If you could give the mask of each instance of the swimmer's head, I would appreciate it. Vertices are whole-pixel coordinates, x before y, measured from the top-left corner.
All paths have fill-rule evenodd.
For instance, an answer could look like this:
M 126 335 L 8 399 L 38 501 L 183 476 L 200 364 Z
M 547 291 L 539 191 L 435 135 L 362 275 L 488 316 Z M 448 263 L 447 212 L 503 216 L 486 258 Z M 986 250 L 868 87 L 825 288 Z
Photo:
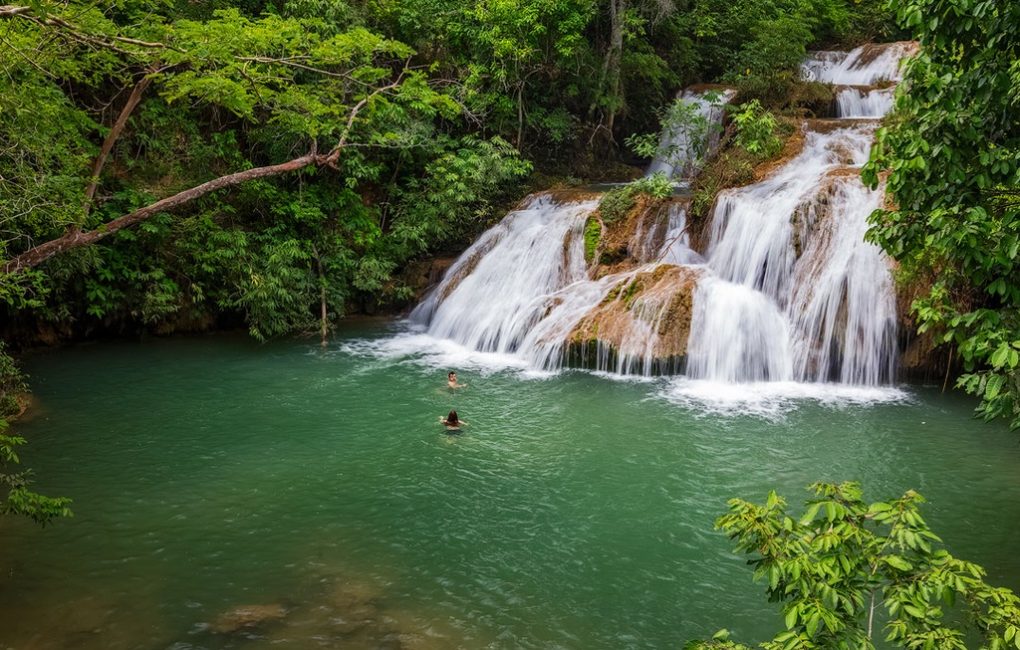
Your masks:
M 448 374 L 448 380 L 453 381 L 457 380 L 456 379 L 456 372 L 452 371 L 451 370 Z
M 456 410 L 451 410 L 448 415 L 446 421 L 447 425 L 454 426 L 459 423 L 459 419 Z

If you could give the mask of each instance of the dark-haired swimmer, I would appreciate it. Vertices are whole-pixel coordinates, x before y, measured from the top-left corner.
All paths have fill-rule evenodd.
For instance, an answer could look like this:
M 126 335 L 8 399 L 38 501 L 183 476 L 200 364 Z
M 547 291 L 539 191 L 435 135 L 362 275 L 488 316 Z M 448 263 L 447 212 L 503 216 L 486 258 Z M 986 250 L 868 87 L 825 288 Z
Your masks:
M 444 418 L 441 415 L 439 418 L 440 422 L 445 426 L 448 431 L 459 431 L 461 426 L 465 426 L 469 423 L 460 419 L 459 418 L 456 410 L 451 410 L 448 415 Z

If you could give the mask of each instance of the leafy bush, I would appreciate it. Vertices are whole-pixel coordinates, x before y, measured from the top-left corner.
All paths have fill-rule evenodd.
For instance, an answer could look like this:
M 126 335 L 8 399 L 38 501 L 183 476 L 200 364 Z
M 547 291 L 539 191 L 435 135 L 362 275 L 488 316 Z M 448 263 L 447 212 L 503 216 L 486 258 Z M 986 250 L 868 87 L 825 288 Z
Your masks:
M 736 551 L 748 555 L 756 580 L 764 582 L 769 601 L 781 604 L 785 630 L 760 646 L 768 650 L 784 648 L 874 648 L 874 618 L 877 609 L 886 613 L 885 638 L 897 647 L 915 649 L 965 650 L 970 634 L 983 639 L 982 648 L 1008 648 L 1019 644 L 1015 637 L 1020 627 L 1020 599 L 1008 589 L 992 587 L 983 580 L 985 572 L 980 566 L 956 558 L 940 547 L 941 539 L 931 530 L 919 512 L 923 497 L 911 490 L 898 499 L 868 504 L 858 483 L 837 484 L 817 483 L 810 487 L 814 494 L 802 516 L 787 512 L 786 501 L 772 491 L 762 506 L 736 498 L 729 501 L 729 513 L 717 519 L 716 526 L 736 542 Z M 724 629 L 712 641 L 688 643 L 688 650 L 748 649 L 730 641 Z
M 9 427 L 8 418 L 19 413 L 18 395 L 27 391 L 26 378 L 9 355 L 4 352 L 4 344 L 0 341 L 0 485 L 8 490 L 5 500 L 0 498 L 0 514 L 14 514 L 26 516 L 43 525 L 57 517 L 70 516 L 70 499 L 47 497 L 29 490 L 31 470 L 14 471 L 20 463 L 16 448 L 26 443 L 25 438 L 7 433 Z
M 1020 3 L 1006 0 L 902 0 L 896 3 L 900 23 L 920 40 L 921 52 L 908 62 L 895 109 L 887 128 L 880 131 L 864 176 L 875 188 L 884 185 L 898 207 L 873 213 L 868 237 L 896 259 L 905 275 L 927 279 L 929 288 L 911 306 L 921 332 L 931 332 L 940 343 L 953 346 L 966 371 L 957 384 L 982 399 L 978 412 L 986 418 L 1006 417 L 1014 428 L 1020 428 L 1020 203 L 1020 132 L 1017 115 L 1020 84 Z
M 12 358 L 5 351 L 5 344 L 0 340 L 0 419 L 10 417 L 17 414 L 20 409 L 17 399 L 19 395 L 27 391 L 26 377 L 17 366 Z
M 736 129 L 736 144 L 750 153 L 766 158 L 776 155 L 782 148 L 782 141 L 778 135 L 779 123 L 772 113 L 764 109 L 758 100 L 754 100 L 733 108 L 732 119 Z
M 604 194 L 599 204 L 598 211 L 603 221 L 610 223 L 614 222 L 622 218 L 634 207 L 636 200 L 636 193 L 630 184 L 622 187 L 612 189 Z

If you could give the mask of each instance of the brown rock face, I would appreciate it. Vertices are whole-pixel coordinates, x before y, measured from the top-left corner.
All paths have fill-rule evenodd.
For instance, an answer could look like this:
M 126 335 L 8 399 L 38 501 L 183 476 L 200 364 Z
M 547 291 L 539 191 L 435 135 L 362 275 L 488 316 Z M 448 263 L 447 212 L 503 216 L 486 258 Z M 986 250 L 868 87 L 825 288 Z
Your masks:
M 699 269 L 660 264 L 653 269 L 621 274 L 620 282 L 597 307 L 587 314 L 575 327 L 569 337 L 572 361 L 581 365 L 598 365 L 620 361 L 636 364 L 650 363 L 653 369 L 661 372 L 676 371 L 686 355 L 693 308 L 693 294 L 702 273 Z

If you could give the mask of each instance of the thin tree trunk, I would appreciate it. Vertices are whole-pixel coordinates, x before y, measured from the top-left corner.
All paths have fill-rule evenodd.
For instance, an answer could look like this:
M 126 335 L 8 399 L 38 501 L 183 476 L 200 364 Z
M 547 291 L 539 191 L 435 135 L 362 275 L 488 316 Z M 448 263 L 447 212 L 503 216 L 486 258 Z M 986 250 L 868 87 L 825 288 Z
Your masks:
M 524 117 L 523 106 L 523 95 L 524 83 L 523 81 L 518 85 L 517 98 L 518 120 L 518 125 L 516 137 L 516 147 L 519 152 L 521 149 Z
M 872 637 L 873 625 L 873 621 L 875 606 L 875 594 L 874 589 L 871 593 L 870 605 L 868 617 L 867 632 L 867 638 L 870 640 Z
M 313 245 L 313 252 L 315 255 L 320 288 L 320 313 L 321 335 L 321 347 L 327 348 L 328 322 L 326 280 L 321 257 L 317 249 Z
M 4 273 L 15 273 L 35 266 L 62 252 L 97 242 L 124 228 L 135 225 L 158 213 L 167 211 L 220 189 L 231 187 L 250 180 L 275 176 L 299 170 L 310 165 L 326 165 L 331 163 L 327 156 L 310 153 L 283 163 L 249 169 L 220 177 L 163 199 L 106 223 L 91 231 L 71 231 L 60 237 L 32 248 L 6 262 L 3 268 Z
M 101 173 L 112 149 L 125 127 L 133 111 L 140 101 L 143 94 L 151 82 L 151 77 L 145 76 L 136 84 L 117 118 L 103 142 L 100 152 L 93 164 L 89 183 L 86 188 L 83 207 L 85 216 L 87 216 L 91 208 L 94 197 L 98 188 Z
M 950 347 L 949 351 L 949 355 L 947 363 L 947 367 L 944 381 L 941 392 L 945 393 L 947 388 L 952 365 L 953 351 L 953 347 Z
M 621 81 L 621 68 L 623 44 L 623 25 L 627 8 L 627 0 L 610 0 L 609 4 L 611 28 L 609 45 L 604 59 L 601 82 L 600 86 L 605 97 L 611 102 L 611 106 L 607 108 L 606 119 L 606 124 L 611 140 L 617 110 L 616 103 L 620 101 Z

